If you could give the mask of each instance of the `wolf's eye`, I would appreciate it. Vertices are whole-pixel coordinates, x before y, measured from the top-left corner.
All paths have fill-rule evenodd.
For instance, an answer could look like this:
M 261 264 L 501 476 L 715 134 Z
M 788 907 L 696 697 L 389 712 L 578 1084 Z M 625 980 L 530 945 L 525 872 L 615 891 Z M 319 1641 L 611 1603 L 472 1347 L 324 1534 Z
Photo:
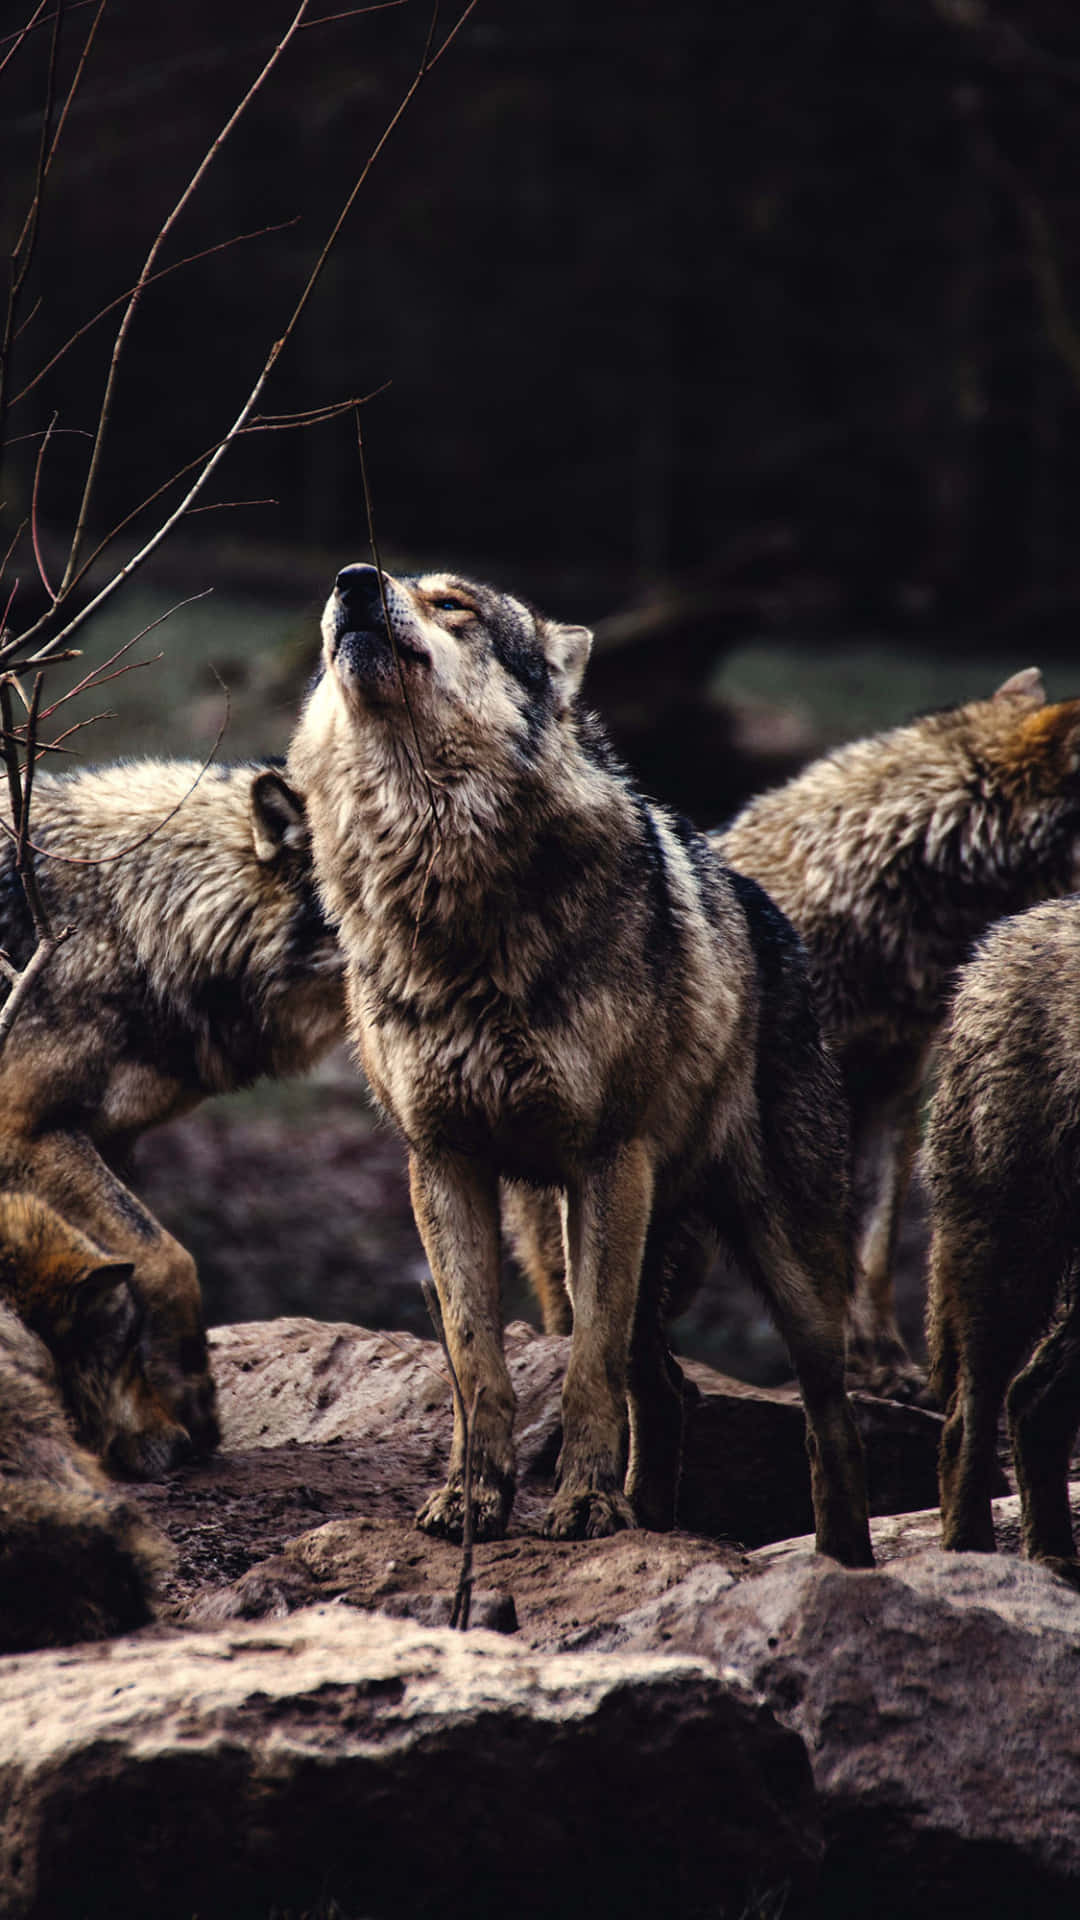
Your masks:
M 435 610 L 452 612 L 457 611 L 470 611 L 467 605 L 460 599 L 450 595 L 446 595 L 432 602 Z

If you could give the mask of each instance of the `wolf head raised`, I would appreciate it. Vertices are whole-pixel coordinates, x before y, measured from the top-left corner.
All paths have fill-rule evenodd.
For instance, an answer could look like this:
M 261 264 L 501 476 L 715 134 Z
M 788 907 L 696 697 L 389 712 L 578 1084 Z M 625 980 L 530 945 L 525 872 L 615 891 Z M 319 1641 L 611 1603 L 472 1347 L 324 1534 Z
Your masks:
M 588 629 L 546 619 L 521 600 L 450 573 L 434 573 L 399 580 L 368 565 L 350 565 L 340 572 L 322 618 L 323 660 L 326 675 L 354 715 L 391 729 L 414 728 L 426 756 L 438 765 L 488 763 L 499 742 L 510 755 L 530 758 L 548 727 L 566 717 L 574 705 L 588 659 L 592 636 Z

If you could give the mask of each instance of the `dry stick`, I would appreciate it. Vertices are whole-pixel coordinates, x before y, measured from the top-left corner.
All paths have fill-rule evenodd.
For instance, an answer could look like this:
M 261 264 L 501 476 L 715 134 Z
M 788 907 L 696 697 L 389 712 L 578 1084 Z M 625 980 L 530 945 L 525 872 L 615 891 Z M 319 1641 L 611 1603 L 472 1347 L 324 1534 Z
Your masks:
M 301 4 L 290 26 L 259 74 L 203 157 L 176 204 L 155 236 L 122 318 L 115 340 L 99 414 L 97 430 L 67 563 L 59 591 L 61 599 L 68 590 L 76 570 L 101 460 L 105 436 L 109 425 L 119 365 L 133 319 L 149 277 L 152 273 L 160 250 L 231 133 L 294 37 L 308 6 L 308 0 L 301 0 Z
M 32 493 L 30 523 L 33 552 L 41 583 L 54 606 L 58 597 L 51 587 L 45 567 L 40 544 L 38 518 L 38 504 L 41 475 L 46 451 L 59 415 L 54 412 L 39 449 L 35 465 Z
M 225 713 L 213 745 L 195 777 L 175 805 L 144 834 L 134 841 L 109 855 L 97 857 L 65 855 L 51 848 L 44 848 L 31 841 L 27 842 L 34 854 L 63 864 L 85 867 L 96 867 L 111 864 L 142 848 L 176 816 L 201 782 L 218 751 L 230 721 L 231 703 L 228 688 L 213 668 L 225 697 Z M 0 830 L 12 840 L 16 837 L 8 825 L 0 816 Z M 4 681 L 0 681 L 0 699 L 3 695 Z M 9 727 L 9 721 L 4 718 L 4 728 Z
M 372 168 L 423 81 L 441 59 L 477 5 L 477 0 L 468 0 L 452 29 L 435 55 L 430 52 L 438 6 L 434 10 L 421 64 L 361 169 L 301 293 L 281 337 L 273 345 L 257 381 L 239 415 L 176 510 L 100 592 L 32 656 L 32 665 L 46 659 L 65 641 L 145 562 L 184 516 L 229 447 L 245 429 L 268 378 L 295 329 L 350 212 Z M 41 630 L 49 616 L 45 615 L 21 636 L 18 645 L 23 646 Z M 0 664 L 13 649 L 0 650 Z
M 195 264 L 235 246 L 287 230 L 299 224 L 299 215 L 289 220 L 279 222 L 245 233 L 232 236 L 228 239 L 198 251 L 159 269 L 144 281 L 144 288 L 156 284 L 185 267 Z M 132 296 L 133 288 L 127 288 L 76 329 L 64 343 L 9 402 L 12 409 L 29 395 L 77 342 L 102 320 Z
M 235 436 L 231 429 L 228 435 L 203 451 L 164 481 L 113 527 L 83 563 L 71 584 L 70 592 L 79 584 L 100 557 L 126 527 L 136 520 L 158 499 L 213 455 L 224 452 Z M 152 544 L 118 573 L 102 594 L 55 638 L 57 642 L 80 625 L 86 613 L 93 612 L 153 549 Z M 313 415 L 311 424 L 317 424 L 363 404 L 386 389 L 387 382 L 367 395 L 335 403 Z M 245 434 L 262 430 L 283 430 L 291 426 L 308 424 L 302 416 L 280 416 L 280 429 L 274 416 L 266 417 L 270 424 L 264 428 L 259 424 L 265 416 L 256 415 L 240 430 Z M 25 647 L 44 622 L 40 622 L 0 647 L 0 665 Z M 26 662 L 32 665 L 46 658 L 64 657 L 52 654 L 54 642 L 50 642 Z M 190 501 L 198 492 L 197 485 L 187 496 Z M 189 505 L 185 511 L 191 515 L 197 510 Z
M 8 372 L 13 341 L 18 321 L 18 308 L 36 248 L 55 101 L 56 73 L 65 0 L 60 0 L 54 20 L 38 154 L 32 197 L 23 227 L 11 256 L 11 275 L 0 350 L 0 454 L 3 448 L 8 404 Z
M 10 36 L 11 43 L 7 52 L 0 61 L 0 74 L 40 19 L 48 0 L 38 0 L 38 4 L 25 25 Z
M 39 889 L 34 864 L 34 852 L 28 839 L 38 712 L 44 674 L 37 675 L 25 729 L 27 759 L 25 771 L 20 770 L 11 702 L 11 677 L 0 679 L 0 717 L 3 723 L 3 754 L 6 766 L 13 818 L 18 826 L 15 864 L 37 936 L 35 948 L 24 968 L 17 971 L 8 960 L 4 968 L 12 989 L 0 1013 L 0 1044 L 1 1048 L 37 977 L 46 969 L 56 951 L 75 931 L 68 925 L 54 932 Z
M 440 1304 L 433 1282 L 426 1275 L 421 1283 L 424 1300 L 446 1360 L 456 1414 L 464 1430 L 465 1446 L 463 1485 L 463 1517 L 462 1562 L 450 1620 L 451 1627 L 467 1630 L 471 1600 L 474 1527 L 472 1476 L 473 1466 L 473 1436 L 477 1406 L 483 1390 L 482 1383 L 477 1386 L 471 1411 L 466 1410 L 458 1376 L 451 1357 Z

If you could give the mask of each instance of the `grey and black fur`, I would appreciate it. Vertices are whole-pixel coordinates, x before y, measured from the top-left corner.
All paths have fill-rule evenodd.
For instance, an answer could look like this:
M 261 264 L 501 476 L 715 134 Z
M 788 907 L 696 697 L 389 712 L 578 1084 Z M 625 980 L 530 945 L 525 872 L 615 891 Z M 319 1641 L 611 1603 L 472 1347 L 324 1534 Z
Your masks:
M 306 796 L 316 874 L 346 954 L 349 1027 L 374 1092 L 408 1140 L 413 1200 L 474 1434 L 475 1513 L 481 1537 L 504 1530 L 514 1491 L 513 1395 L 503 1355 L 498 1287 L 500 1180 L 559 1196 L 575 1325 L 563 1398 L 564 1442 L 547 1532 L 565 1538 L 673 1523 L 682 1427 L 681 1377 L 666 1347 L 664 1320 L 699 1277 L 717 1234 L 733 1239 L 766 1296 L 791 1349 L 806 1403 L 818 1546 L 852 1565 L 871 1561 L 860 1445 L 843 1388 L 844 1316 L 852 1275 L 846 1208 L 847 1131 L 837 1076 L 819 1035 L 798 937 L 758 887 L 730 876 L 694 830 L 636 793 L 578 694 L 592 636 L 543 618 L 517 599 L 447 574 L 383 581 L 389 629 L 374 568 L 357 565 L 340 574 L 323 619 L 323 674 L 308 698 L 290 751 L 289 772 Z M 448 1485 L 425 1504 L 419 1524 L 435 1533 L 460 1534 L 465 1432 L 457 1422 Z
M 892 1272 L 898 1219 L 917 1141 L 917 1119 L 930 1048 L 945 1014 L 956 971 L 993 920 L 1074 888 L 1080 875 L 1080 700 L 1047 705 L 1040 676 L 1031 668 L 1010 678 L 993 697 L 923 716 L 906 725 L 845 745 L 816 761 L 786 785 L 753 800 L 712 843 L 726 862 L 759 880 L 798 929 L 808 951 L 812 982 L 825 1031 L 838 1058 L 852 1111 L 859 1289 L 852 1321 L 849 1363 L 858 1385 L 903 1396 L 921 1392 L 924 1382 L 898 1334 L 893 1305 Z
M 87 1448 L 103 1451 L 106 1435 L 114 1442 L 110 1463 L 132 1469 L 156 1446 L 158 1466 L 168 1457 L 176 1429 L 146 1383 L 140 1349 L 140 1314 L 129 1287 L 130 1264 L 109 1259 L 34 1196 L 0 1193 L 0 1652 L 94 1638 L 139 1626 L 149 1618 L 153 1588 L 168 1551 L 131 1502 L 111 1485 Z
M 996 927 L 960 979 L 940 1051 L 940 1070 L 926 1140 L 924 1165 L 933 1204 L 928 1325 L 933 1384 L 947 1412 L 940 1457 L 942 1539 L 946 1548 L 994 1550 L 992 1506 L 998 1420 L 1004 1399 L 1022 1512 L 1024 1550 L 1080 1584 L 1067 1487 L 1070 1455 L 1080 1418 L 1080 897 L 1040 905 Z
M 197 1276 L 191 1258 L 140 1203 L 124 1176 L 138 1134 L 193 1107 L 208 1095 L 307 1067 L 340 1035 L 343 1020 L 341 959 L 314 892 L 302 805 L 277 768 L 265 764 L 212 768 L 201 777 L 195 763 L 147 760 L 36 779 L 31 813 L 39 882 L 54 924 L 75 929 L 34 983 L 0 1054 L 0 1190 L 34 1193 L 111 1255 L 132 1263 L 134 1290 L 147 1308 L 149 1377 L 197 1453 L 215 1445 L 218 1431 Z M 0 852 L 0 946 L 20 965 L 32 949 L 33 931 L 7 841 Z

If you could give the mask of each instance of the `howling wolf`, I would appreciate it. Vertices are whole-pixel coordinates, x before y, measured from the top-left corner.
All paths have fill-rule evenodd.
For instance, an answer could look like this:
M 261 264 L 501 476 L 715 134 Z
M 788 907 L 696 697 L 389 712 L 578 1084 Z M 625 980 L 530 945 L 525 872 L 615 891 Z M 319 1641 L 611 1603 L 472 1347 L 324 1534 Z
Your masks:
M 996 927 L 962 975 L 940 1051 L 940 1070 L 927 1133 L 925 1167 L 933 1207 L 928 1324 L 933 1383 L 947 1414 L 940 1455 L 942 1536 L 945 1547 L 991 1551 L 994 1546 L 991 1494 L 995 1470 L 998 1417 L 1007 1391 L 1008 1424 L 1021 1500 L 1024 1549 L 1080 1585 L 1066 1482 L 1070 1452 L 1080 1420 L 1080 1295 L 1078 1291 L 1080 1162 L 1080 897 L 1043 904 Z
M 718 1234 L 728 1237 L 763 1290 L 789 1345 L 805 1399 L 818 1547 L 853 1566 L 871 1563 L 860 1443 L 843 1389 L 844 1321 L 852 1268 L 845 1207 L 847 1136 L 842 1094 L 818 1031 L 799 940 L 757 884 L 728 873 L 693 828 L 637 794 L 578 695 L 592 635 L 544 618 L 515 598 L 445 573 L 399 581 L 360 564 L 340 573 L 323 618 L 323 669 L 299 720 L 288 768 L 306 799 L 316 873 L 346 955 L 349 1026 L 374 1093 L 408 1140 L 412 1196 L 473 1434 L 475 1514 L 481 1538 L 503 1532 L 514 1492 L 513 1394 L 502 1350 L 498 1279 L 500 1179 L 559 1193 L 574 1314 L 558 1490 L 544 1524 L 552 1537 L 598 1536 L 634 1523 L 672 1525 L 681 1442 L 682 1380 L 666 1346 L 662 1321 L 697 1278 Z M 421 1527 L 456 1537 L 462 1531 L 465 1430 L 456 1422 L 449 1482 L 420 1511 Z
M 922 717 L 906 725 L 841 747 L 811 765 L 787 784 L 753 800 L 724 831 L 709 837 L 726 863 L 758 880 L 796 927 L 804 942 L 822 1024 L 840 1065 L 852 1112 L 859 1283 L 853 1318 L 849 1377 L 877 1391 L 909 1395 L 924 1385 L 895 1325 L 891 1278 L 898 1217 L 916 1146 L 918 1109 L 929 1050 L 944 1016 L 956 971 L 993 920 L 1074 888 L 1080 877 L 1080 699 L 1047 706 L 1039 673 L 1031 668 L 1010 678 L 992 697 Z
M 307 1067 L 340 1036 L 344 1019 L 341 957 L 314 892 L 303 806 L 277 768 L 263 764 L 210 769 L 200 781 L 195 763 L 147 760 L 35 780 L 32 819 L 39 883 L 54 924 L 75 929 L 36 981 L 0 1053 L 0 1189 L 32 1192 L 114 1257 L 131 1262 L 135 1292 L 148 1309 L 148 1366 L 152 1382 L 199 1454 L 216 1445 L 218 1428 L 194 1261 L 137 1200 L 123 1180 L 131 1149 L 139 1133 L 197 1105 L 206 1096 Z M 9 844 L 0 853 L 0 946 L 20 966 L 33 948 L 33 931 Z

